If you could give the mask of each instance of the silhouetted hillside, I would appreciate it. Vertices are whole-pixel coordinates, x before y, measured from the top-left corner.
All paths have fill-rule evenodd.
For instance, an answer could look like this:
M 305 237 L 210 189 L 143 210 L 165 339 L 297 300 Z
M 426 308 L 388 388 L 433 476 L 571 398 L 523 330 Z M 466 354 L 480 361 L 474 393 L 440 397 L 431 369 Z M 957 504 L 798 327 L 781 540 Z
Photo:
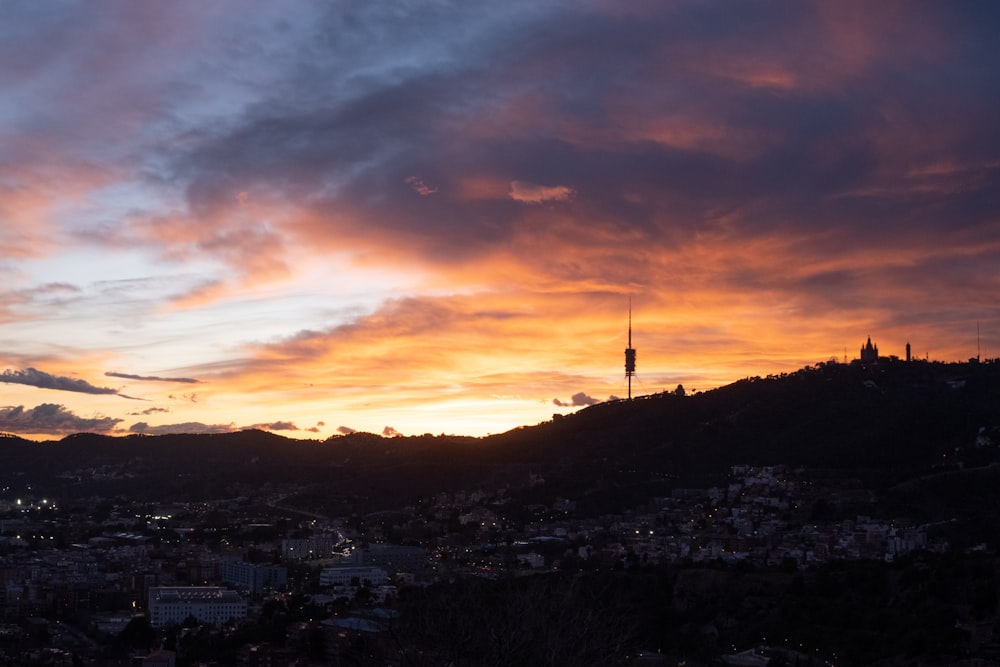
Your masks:
M 825 364 L 778 377 L 751 378 L 708 392 L 685 397 L 665 394 L 597 405 L 539 426 L 515 430 L 489 439 L 492 450 L 504 457 L 538 461 L 590 458 L 677 474 L 724 472 L 733 463 L 798 465 L 904 474 L 940 462 L 957 448 L 973 448 L 980 428 L 995 429 L 1000 423 L 1000 365 L 887 362 L 870 368 L 857 365 Z
M 4 479 L 22 477 L 64 494 L 99 495 L 122 493 L 144 497 L 221 497 L 238 494 L 241 485 L 295 484 L 369 498 L 373 508 L 447 490 L 518 480 L 529 472 L 544 472 L 551 488 L 580 493 L 598 482 L 620 490 L 635 487 L 636 493 L 669 492 L 669 488 L 722 478 L 733 464 L 780 464 L 846 471 L 882 489 L 962 464 L 977 465 L 990 462 L 997 447 L 989 437 L 1000 433 L 1000 364 L 944 364 L 892 361 L 869 367 L 829 363 L 780 376 L 746 379 L 721 388 L 689 396 L 665 394 L 599 404 L 567 416 L 482 439 L 456 436 L 383 437 L 362 432 L 321 441 L 290 439 L 257 430 L 223 434 L 110 437 L 79 433 L 56 442 L 36 443 L 17 438 L 0 438 L 0 465 Z

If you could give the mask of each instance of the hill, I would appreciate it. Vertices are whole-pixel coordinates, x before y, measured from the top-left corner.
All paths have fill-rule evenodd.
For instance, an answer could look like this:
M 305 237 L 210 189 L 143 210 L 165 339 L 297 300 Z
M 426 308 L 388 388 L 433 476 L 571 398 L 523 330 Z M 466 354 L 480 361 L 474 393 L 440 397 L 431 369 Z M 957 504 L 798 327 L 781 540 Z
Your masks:
M 911 470 L 935 463 L 955 449 L 974 446 L 980 428 L 995 429 L 1000 417 L 1000 364 L 945 364 L 886 362 L 874 367 L 829 363 L 785 375 L 746 379 L 724 387 L 692 396 L 661 394 L 633 400 L 601 404 L 533 428 L 516 430 L 490 440 L 509 457 L 515 452 L 528 458 L 593 456 L 680 473 L 718 473 L 735 463 L 778 464 L 877 470 Z
M 36 443 L 13 437 L 0 439 L 0 478 L 8 486 L 27 479 L 42 493 L 81 496 L 128 495 L 152 500 L 229 497 L 263 485 L 293 484 L 332 496 L 362 498 L 369 509 L 396 507 L 437 492 L 486 485 L 517 485 L 532 472 L 545 476 L 546 495 L 580 496 L 602 486 L 594 502 L 627 503 L 634 497 L 669 494 L 673 488 L 723 483 L 732 464 L 787 465 L 850 475 L 881 493 L 896 488 L 901 498 L 933 492 L 948 495 L 972 469 L 992 463 L 1000 437 L 1000 364 L 949 364 L 889 361 L 873 366 L 826 363 L 785 375 L 746 379 L 718 389 L 688 396 L 665 394 L 599 404 L 544 423 L 485 438 L 428 435 L 388 438 L 362 432 L 321 441 L 290 439 L 257 430 L 225 434 L 110 437 L 81 433 L 53 442 Z

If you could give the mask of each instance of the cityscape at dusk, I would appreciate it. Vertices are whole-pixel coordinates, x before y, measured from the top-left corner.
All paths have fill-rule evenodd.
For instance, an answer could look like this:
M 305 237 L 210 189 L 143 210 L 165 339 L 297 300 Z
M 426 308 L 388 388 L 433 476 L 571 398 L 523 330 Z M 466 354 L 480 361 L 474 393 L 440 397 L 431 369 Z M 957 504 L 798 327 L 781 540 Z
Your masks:
M 855 359 L 869 336 L 882 355 L 946 361 L 1000 357 L 1000 7 L 989 2 L 503 2 L 145 2 L 5 2 L 0 24 L 0 431 L 42 440 L 84 431 L 111 435 L 227 432 L 255 428 L 294 438 L 322 438 L 359 431 L 388 435 L 500 433 L 627 394 L 624 360 L 630 315 L 637 366 L 630 392 L 704 391 L 745 378 L 792 372 L 814 363 Z

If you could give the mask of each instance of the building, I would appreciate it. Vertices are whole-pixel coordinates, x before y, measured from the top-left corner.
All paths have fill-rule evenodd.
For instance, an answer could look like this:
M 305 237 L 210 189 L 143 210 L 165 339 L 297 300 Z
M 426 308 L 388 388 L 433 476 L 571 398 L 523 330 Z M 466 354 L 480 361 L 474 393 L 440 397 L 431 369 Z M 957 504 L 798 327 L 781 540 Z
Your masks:
M 861 347 L 860 356 L 860 360 L 862 364 L 876 364 L 879 358 L 877 345 L 873 345 L 870 336 L 869 336 L 865 345 Z
M 356 580 L 360 584 L 368 584 L 372 586 L 379 586 L 384 584 L 388 581 L 387 573 L 382 568 L 366 566 L 337 566 L 324 568 L 320 575 L 320 586 L 326 586 L 349 585 Z
M 149 614 L 151 627 L 159 628 L 182 624 L 189 616 L 200 623 L 211 624 L 219 624 L 247 617 L 247 603 L 240 595 L 233 591 L 219 587 L 193 587 L 150 587 L 149 592 Z
M 259 564 L 236 560 L 227 560 L 222 563 L 221 570 L 221 581 L 248 592 L 251 596 L 260 597 L 266 589 L 278 589 L 287 584 L 287 567 L 271 564 Z
M 326 559 L 339 554 L 343 547 L 344 539 L 339 533 L 335 533 L 306 538 L 292 539 L 283 539 L 281 545 L 281 553 L 284 558 L 300 560 L 313 559 Z
M 379 543 L 374 543 L 367 546 L 363 552 L 363 560 L 364 564 L 380 567 L 389 572 L 419 572 L 427 566 L 428 558 L 426 549 L 418 546 L 409 546 Z

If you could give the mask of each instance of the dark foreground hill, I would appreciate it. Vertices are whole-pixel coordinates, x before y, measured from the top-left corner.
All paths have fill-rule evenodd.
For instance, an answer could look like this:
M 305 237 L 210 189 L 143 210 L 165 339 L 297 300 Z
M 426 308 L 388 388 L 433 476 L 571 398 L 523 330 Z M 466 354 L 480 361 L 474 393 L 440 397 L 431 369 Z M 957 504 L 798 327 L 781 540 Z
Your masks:
M 80 433 L 54 442 L 35 443 L 17 438 L 0 438 L 0 479 L 9 487 L 27 481 L 40 493 L 68 496 L 113 496 L 121 493 L 138 499 L 167 500 L 231 497 L 266 484 L 323 487 L 332 495 L 363 496 L 369 509 L 397 506 L 434 493 L 489 484 L 515 484 L 530 473 L 544 474 L 552 492 L 577 495 L 597 483 L 618 487 L 657 485 L 662 495 L 677 487 L 722 483 L 732 464 L 786 465 L 847 473 L 881 492 L 895 487 L 910 500 L 961 491 L 971 467 L 979 470 L 974 487 L 990 488 L 996 474 L 983 467 L 994 461 L 1000 437 L 1000 364 L 947 364 L 891 361 L 870 367 L 829 363 L 779 376 L 746 379 L 721 388 L 688 396 L 665 394 L 600 404 L 548 422 L 481 439 L 447 435 L 386 438 L 363 432 L 322 441 L 294 440 L 258 430 L 224 434 L 111 437 Z

